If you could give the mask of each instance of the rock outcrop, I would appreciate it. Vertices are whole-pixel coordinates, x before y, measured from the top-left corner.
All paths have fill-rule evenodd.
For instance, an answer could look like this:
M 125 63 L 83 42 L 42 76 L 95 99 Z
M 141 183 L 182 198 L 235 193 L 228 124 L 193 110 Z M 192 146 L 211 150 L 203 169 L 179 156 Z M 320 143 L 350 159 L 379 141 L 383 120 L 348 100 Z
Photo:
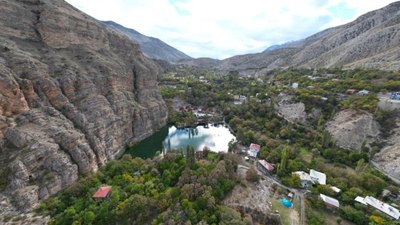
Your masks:
M 388 138 L 384 140 L 385 146 L 374 156 L 373 160 L 373 164 L 377 167 L 383 172 L 398 183 L 400 184 L 400 145 L 399 141 L 400 135 L 400 115 L 399 114 L 392 120 L 396 123 L 396 127 L 390 132 L 392 134 Z
M 0 174 L 8 175 L 6 185 L 0 184 L 0 190 L 17 200 L 21 209 L 28 210 L 39 201 L 73 183 L 78 177 L 79 173 L 86 174 L 96 170 L 108 161 L 116 158 L 122 154 L 127 144 L 142 140 L 164 125 L 167 117 L 167 110 L 158 90 L 156 79 L 159 69 L 152 61 L 143 56 L 138 46 L 126 37 L 110 29 L 61 0 L 16 0 L 3 2 L 0 6 Z
M 293 101 L 293 95 L 289 95 L 284 93 L 280 93 L 277 99 L 276 110 L 277 114 L 284 118 L 286 120 L 292 123 L 297 123 L 306 124 L 307 122 L 307 114 L 305 110 L 305 104 L 301 102 L 297 102 L 297 103 Z
M 336 144 L 338 146 L 345 149 L 356 150 L 360 150 L 364 141 L 368 144 L 378 140 L 380 135 L 379 125 L 374 119 L 373 115 L 367 112 L 360 111 L 356 111 L 351 109 L 347 109 L 339 112 L 335 116 L 332 121 L 329 121 L 326 126 L 327 131 L 329 132 Z

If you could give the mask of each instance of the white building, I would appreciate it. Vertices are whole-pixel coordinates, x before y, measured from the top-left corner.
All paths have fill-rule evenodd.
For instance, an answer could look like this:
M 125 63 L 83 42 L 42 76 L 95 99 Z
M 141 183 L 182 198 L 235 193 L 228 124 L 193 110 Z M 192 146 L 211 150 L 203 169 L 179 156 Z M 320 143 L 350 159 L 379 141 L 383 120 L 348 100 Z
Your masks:
M 334 186 L 330 186 L 331 191 L 332 190 L 336 193 L 340 193 L 341 191 L 342 190 Z
M 291 173 L 294 174 L 298 176 L 299 176 L 300 180 L 300 186 L 303 188 L 310 188 L 312 185 L 314 183 L 309 174 L 303 171 L 298 171 Z
M 369 91 L 364 89 L 360 91 L 356 94 L 363 96 L 370 94 L 369 93 Z
M 362 203 L 360 204 L 368 205 L 380 211 L 397 220 L 400 218 L 400 214 L 399 210 L 377 199 L 373 197 L 369 196 L 363 198 L 359 196 L 357 196 L 355 200 L 356 201 Z
M 312 169 L 310 171 L 310 176 L 313 181 L 318 183 L 322 185 L 326 185 L 326 174 L 323 173 Z
M 338 200 L 331 197 L 327 196 L 323 194 L 320 194 L 320 197 L 325 204 L 326 205 L 333 208 L 339 208 L 340 204 Z
M 297 89 L 299 85 L 298 83 L 294 82 L 293 84 L 292 82 L 292 87 L 293 89 Z

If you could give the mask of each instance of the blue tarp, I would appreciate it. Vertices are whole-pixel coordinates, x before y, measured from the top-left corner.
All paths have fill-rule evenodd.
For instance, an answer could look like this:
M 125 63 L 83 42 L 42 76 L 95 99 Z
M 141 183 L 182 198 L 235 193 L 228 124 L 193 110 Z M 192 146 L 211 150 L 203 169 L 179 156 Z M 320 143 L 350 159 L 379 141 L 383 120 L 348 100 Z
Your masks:
M 285 198 L 281 198 L 280 202 L 281 200 L 281 202 L 285 207 L 290 208 L 293 206 L 293 203 L 287 199 Z

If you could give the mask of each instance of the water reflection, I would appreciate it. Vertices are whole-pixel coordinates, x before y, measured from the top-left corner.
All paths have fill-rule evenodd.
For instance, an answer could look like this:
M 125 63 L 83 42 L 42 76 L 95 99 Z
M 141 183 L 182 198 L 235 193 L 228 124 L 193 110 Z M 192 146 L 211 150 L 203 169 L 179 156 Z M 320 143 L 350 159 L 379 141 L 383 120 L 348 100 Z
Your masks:
M 207 147 L 211 150 L 217 152 L 224 152 L 228 151 L 228 144 L 233 138 L 235 141 L 235 137 L 229 130 L 229 129 L 223 126 L 209 126 L 209 128 L 204 128 L 203 126 L 199 126 L 195 128 L 179 129 L 173 126 L 169 128 L 169 134 L 166 138 L 163 143 L 164 148 L 168 150 L 168 138 L 171 145 L 170 147 L 173 149 L 184 148 L 188 145 L 192 146 L 197 150 L 201 150 L 205 147 Z
M 210 126 L 207 128 L 200 126 L 195 128 L 179 129 L 173 126 L 171 127 L 166 127 L 157 132 L 150 137 L 127 150 L 127 152 L 135 156 L 146 158 L 153 157 L 157 151 L 161 152 L 170 148 L 173 149 L 185 149 L 187 145 L 191 145 L 197 150 L 202 150 L 206 147 L 215 152 L 228 152 L 228 144 L 232 139 L 236 140 L 235 136 L 231 133 L 227 127 L 223 126 Z

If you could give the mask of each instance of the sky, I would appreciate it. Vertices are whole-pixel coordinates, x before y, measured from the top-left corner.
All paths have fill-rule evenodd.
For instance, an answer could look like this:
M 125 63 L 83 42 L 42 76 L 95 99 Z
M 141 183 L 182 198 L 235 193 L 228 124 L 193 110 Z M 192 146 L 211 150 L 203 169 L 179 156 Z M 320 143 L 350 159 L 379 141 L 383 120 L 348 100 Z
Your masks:
M 261 52 L 271 45 L 281 44 L 301 39 L 330 27 L 337 26 L 351 21 L 365 13 L 385 6 L 394 1 L 389 0 L 248 0 L 65 0 L 75 7 L 95 18 L 101 20 L 111 20 L 146 35 L 158 38 L 192 57 L 207 57 L 222 59 L 236 55 Z

